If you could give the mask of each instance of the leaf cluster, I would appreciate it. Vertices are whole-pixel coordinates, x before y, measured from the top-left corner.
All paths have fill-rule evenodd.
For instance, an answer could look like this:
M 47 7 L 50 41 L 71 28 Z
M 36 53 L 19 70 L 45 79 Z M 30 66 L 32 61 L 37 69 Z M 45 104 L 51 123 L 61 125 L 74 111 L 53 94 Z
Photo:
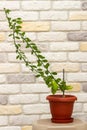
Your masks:
M 8 36 L 10 37 L 14 38 L 13 39 L 16 50 L 17 55 L 16 58 L 20 60 L 23 60 L 26 66 L 28 67 L 35 73 L 36 77 L 42 77 L 45 82 L 47 85 L 51 90 L 52 94 L 54 94 L 59 90 L 61 90 L 64 94 L 65 90 L 70 89 L 70 87 L 66 85 L 66 82 L 61 80 L 60 78 L 55 78 L 55 74 L 56 75 L 58 74 L 55 72 L 51 72 L 49 69 L 50 65 L 47 59 L 43 56 L 41 52 L 35 43 L 33 42 L 32 41 L 28 36 L 27 38 L 25 32 L 22 32 L 21 30 L 22 26 L 21 25 L 23 22 L 21 18 L 11 19 L 13 18 L 9 17 L 10 10 L 8 9 L 4 9 L 6 16 L 6 17 L 8 21 L 9 27 L 12 31 L 10 35 Z M 21 42 L 26 43 L 26 48 L 30 48 L 31 50 L 31 54 L 36 56 L 37 60 L 37 63 L 35 64 L 30 62 L 23 51 L 21 49 L 21 43 L 17 43 L 17 39 L 23 41 Z

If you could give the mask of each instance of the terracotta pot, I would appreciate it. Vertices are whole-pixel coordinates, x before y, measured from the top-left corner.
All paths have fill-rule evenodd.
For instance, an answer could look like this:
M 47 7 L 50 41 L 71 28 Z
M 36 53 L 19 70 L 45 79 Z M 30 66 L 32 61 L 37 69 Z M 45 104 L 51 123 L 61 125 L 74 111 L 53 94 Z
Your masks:
M 73 106 L 76 99 L 77 101 L 77 98 L 75 96 L 71 95 L 67 95 L 64 97 L 61 96 L 63 95 L 50 95 L 45 99 L 49 100 L 50 105 L 50 109 L 52 116 L 52 120 L 51 118 L 52 122 L 57 123 L 69 123 L 73 122 L 73 118 L 71 117 L 73 110 Z

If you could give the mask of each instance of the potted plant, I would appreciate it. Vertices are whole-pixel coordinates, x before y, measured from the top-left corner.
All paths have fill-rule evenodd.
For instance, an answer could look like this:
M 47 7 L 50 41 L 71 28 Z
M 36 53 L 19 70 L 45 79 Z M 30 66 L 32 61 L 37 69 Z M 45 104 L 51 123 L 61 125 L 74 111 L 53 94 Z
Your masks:
M 33 43 L 31 39 L 27 37 L 26 36 L 25 32 L 23 32 L 21 31 L 22 25 L 21 27 L 22 21 L 22 19 L 20 18 L 13 19 L 10 17 L 9 16 L 10 10 L 8 9 L 4 9 L 6 16 L 6 17 L 8 21 L 9 27 L 11 30 L 11 34 L 9 36 L 13 38 L 13 42 L 16 49 L 17 56 L 15 57 L 18 59 L 23 61 L 27 67 L 28 67 L 35 73 L 36 77 L 42 77 L 48 87 L 51 89 L 52 95 L 48 95 L 46 99 L 49 100 L 50 105 L 50 109 L 52 116 L 52 122 L 57 123 L 66 123 L 73 122 L 73 118 L 71 118 L 72 113 L 73 109 L 73 105 L 75 101 L 77 98 L 75 96 L 71 95 L 65 95 L 65 90 L 68 90 L 72 88 L 71 86 L 67 85 L 65 80 L 64 77 L 64 69 L 63 72 L 63 79 L 57 78 L 56 77 L 57 73 L 55 72 L 51 72 L 49 69 L 50 64 L 49 63 L 47 59 L 42 55 L 41 51 L 40 51 L 35 43 Z M 26 43 L 26 48 L 30 48 L 31 50 L 31 54 L 36 56 L 37 60 L 37 62 L 35 64 L 29 61 L 25 54 L 22 50 L 21 47 L 21 43 L 17 43 L 16 40 L 20 40 L 24 43 Z M 63 93 L 60 95 L 56 94 L 59 90 Z

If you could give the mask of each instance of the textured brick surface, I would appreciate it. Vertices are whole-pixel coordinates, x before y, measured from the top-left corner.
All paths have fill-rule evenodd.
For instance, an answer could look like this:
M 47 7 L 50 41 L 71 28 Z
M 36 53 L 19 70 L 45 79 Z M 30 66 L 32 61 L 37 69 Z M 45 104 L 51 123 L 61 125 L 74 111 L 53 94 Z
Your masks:
M 25 105 L 23 108 L 23 110 L 25 114 L 28 114 L 33 113 L 31 114 L 35 113 L 33 114 L 41 113 L 39 114 L 44 113 L 49 113 L 50 109 L 49 111 L 49 105 L 47 104 L 36 104 L 32 105 Z M 34 110 L 34 108 L 35 108 L 35 109 Z
M 4 54 L 0 54 L 0 63 L 6 62 L 7 58 L 6 60 L 6 54 L 2 53 Z
M 46 1 L 48 2 L 44 1 L 40 0 L 42 1 L 23 1 L 22 4 L 22 9 L 25 10 L 49 10 L 51 6 L 50 1 Z
M 52 30 L 57 31 L 65 31 L 69 30 L 67 31 L 74 30 L 80 30 L 80 22 L 75 22 L 77 21 L 71 22 L 66 21 L 68 22 L 63 21 L 65 22 L 52 22 Z
M 4 33 L 0 33 L 0 42 L 5 40 L 5 34 Z
M 84 11 L 71 11 L 70 14 L 69 19 L 72 20 L 87 20 L 87 15 L 86 11 L 82 12 Z
M 53 42 L 51 43 L 50 44 L 50 50 L 53 51 L 57 51 L 55 52 L 60 51 L 75 51 L 79 50 L 79 43 L 77 42 Z
M 4 127 L 0 127 L 0 130 L 21 130 L 21 127 L 13 126 L 8 126 Z
M 87 92 L 87 83 L 84 83 L 82 86 L 82 90 L 85 92 Z
M 85 73 L 71 73 L 67 75 L 68 82 L 69 81 L 73 81 L 73 82 L 77 81 L 82 82 L 80 81 L 85 82 L 86 82 L 87 78 L 87 74 Z
M 83 30 L 87 30 L 87 21 L 83 21 L 82 24 L 82 28 Z
M 74 32 L 70 33 L 68 33 L 68 40 L 73 41 L 87 41 L 87 33 L 85 32 L 80 32 L 82 33 L 78 32 L 72 33 Z
M 87 51 L 87 42 L 84 42 L 80 43 L 80 50 L 83 51 Z
M 6 76 L 2 74 L 0 76 L 0 83 L 5 83 L 6 81 Z
M 25 126 L 21 128 L 23 129 L 21 130 L 32 130 L 32 126 Z
M 87 10 L 87 2 L 85 1 L 86 2 L 82 2 L 82 8 L 83 10 Z
M 8 63 L 10 64 L 6 63 L 1 63 L 0 66 L 0 73 L 16 73 L 20 72 L 20 65 L 18 64 L 12 64 Z
M 87 52 L 84 53 L 80 52 L 73 52 L 69 54 L 69 60 L 72 61 L 82 62 L 86 62 L 87 60 Z
M 39 115 L 19 115 L 15 116 L 10 116 L 10 117 L 9 121 L 10 125 L 23 125 L 21 126 L 25 125 L 28 125 L 35 121 L 36 120 L 40 119 L 39 118 Z
M 13 83 L 11 84 L 15 83 L 13 84 L 22 83 L 30 83 L 35 82 L 35 76 L 31 74 L 28 75 L 28 74 L 24 75 L 8 75 L 7 78 L 8 83 Z
M 48 33 L 38 33 L 38 40 L 41 41 L 46 41 L 50 42 L 55 41 L 62 41 L 66 40 L 66 34 L 63 32 L 48 32 L 50 33 L 46 32 Z
M 58 0 L 60 1 L 57 1 L 53 2 L 53 9 L 64 10 L 62 9 L 67 10 L 80 9 L 81 7 L 81 2 L 79 1 L 74 1 L 76 0 L 72 1 L 73 0 L 69 1 L 66 1 L 68 0 L 61 2 L 63 1 Z
M 49 92 L 49 88 L 46 88 L 48 87 L 44 84 L 31 84 L 27 85 L 29 84 L 25 85 L 27 84 L 22 84 L 21 86 L 23 94 L 24 93 L 44 93 Z M 37 88 L 38 88 L 38 89 L 37 90 Z
M 25 66 L 23 61 L 20 61 L 16 59 L 15 47 L 13 43 L 13 38 L 8 36 L 11 32 L 8 25 L 3 8 L 7 8 L 12 10 L 10 15 L 13 19 L 17 17 L 21 17 L 23 19 L 22 30 L 26 32 L 26 36 L 30 38 L 39 47 L 43 54 L 50 63 L 50 70 L 58 72 L 57 76 L 63 78 L 62 70 L 65 69 L 65 78 L 68 84 L 74 88 L 72 90 L 66 91 L 66 94 L 71 94 L 76 95 L 78 100 L 76 101 L 73 114 L 77 118 L 87 121 L 87 80 L 87 0 L 17 0 L 13 1 L 9 0 L 2 0 L 0 3 L 0 116 L 0 130 L 30 130 L 32 129 L 31 125 L 35 120 L 47 118 L 51 118 L 48 102 L 45 97 L 52 92 L 50 90 L 45 84 L 42 78 L 35 78 L 35 74 L 31 70 Z M 29 60 L 34 64 L 35 64 L 37 60 L 36 57 L 30 54 L 30 48 L 25 48 L 26 43 L 22 43 L 22 41 L 18 39 L 16 42 L 22 44 L 21 48 L 25 53 Z
M 4 57 L 4 54 L 3 53 L 5 52 L 6 54 L 7 52 L 14 52 L 15 51 L 15 48 L 13 44 L 8 42 L 2 42 L 0 43 L 0 51 Z M 5 55 L 5 58 L 7 55 Z M 8 49 L 9 48 L 9 49 Z M 2 52 L 3 52 L 3 53 Z
M 13 115 L 22 113 L 22 109 L 21 106 L 13 105 L 14 106 L 10 105 L 6 105 L 8 106 L 0 106 L 0 115 Z
M 82 112 L 83 106 L 81 103 L 76 103 L 74 106 L 74 110 L 72 111 L 77 112 Z
M 2 2 L 0 0 L 0 10 L 3 10 L 3 8 L 10 8 L 12 10 L 18 10 L 20 8 L 19 1 L 8 1 L 10 2 L 6 1 Z
M 32 31 L 30 32 L 34 31 L 32 32 L 38 32 L 43 31 L 41 32 L 45 31 L 49 31 L 50 29 L 50 23 L 48 22 L 26 22 L 22 24 L 22 30 L 25 31 Z
M 17 85 L 13 84 L 11 85 L 7 84 L 4 84 L 0 85 L 0 94 L 15 94 L 20 92 L 20 85 L 15 84 Z
M 65 11 L 41 11 L 40 14 L 40 19 L 43 20 L 67 20 L 68 16 L 67 12 Z
M 58 72 L 63 70 L 64 69 L 68 72 L 76 72 L 77 70 L 77 73 L 80 69 L 80 67 L 78 63 L 53 63 L 51 66 L 52 71 L 54 71 Z
M 24 94 L 22 95 L 13 95 L 9 96 L 9 103 L 14 104 L 24 104 L 33 103 L 37 103 L 39 100 L 39 98 L 37 94 L 32 95 L 34 94 L 27 95 L 29 94 Z
M 8 103 L 8 96 L 6 95 L 0 95 L 0 104 L 5 105 Z
M 6 116 L 0 116 L 0 126 L 4 126 L 8 125 L 8 117 Z

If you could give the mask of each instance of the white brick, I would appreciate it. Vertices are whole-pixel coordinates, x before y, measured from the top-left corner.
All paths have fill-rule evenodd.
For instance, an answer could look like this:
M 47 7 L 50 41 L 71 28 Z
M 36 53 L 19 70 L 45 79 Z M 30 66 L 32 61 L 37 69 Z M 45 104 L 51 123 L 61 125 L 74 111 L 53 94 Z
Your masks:
M 50 1 L 45 1 L 47 2 L 43 1 L 23 1 L 22 4 L 22 9 L 25 10 L 46 10 L 50 9 L 51 3 L 50 5 Z
M 82 112 L 73 114 L 73 116 L 75 119 L 79 119 L 83 121 L 86 121 L 87 123 L 87 114 L 85 113 L 80 113 Z
M 30 20 L 28 21 L 33 20 L 38 20 L 38 12 L 34 12 L 34 11 L 29 12 L 27 11 L 28 12 L 24 11 L 15 11 L 10 13 L 10 17 L 13 18 L 21 17 L 23 20 L 23 21 L 26 20 Z
M 80 22 L 72 21 L 74 22 L 66 21 L 62 21 L 60 22 L 52 22 L 52 30 L 57 31 L 67 31 L 76 30 L 80 30 Z
M 18 64 L 5 63 L 1 63 L 0 66 L 0 73 L 3 73 L 1 74 L 6 73 L 16 73 L 20 72 L 20 65 Z
M 86 112 L 87 112 L 87 104 L 86 102 L 83 106 L 83 111 Z
M 67 39 L 66 34 L 67 33 L 61 32 L 48 32 L 50 33 L 46 32 L 48 33 L 38 33 L 38 40 L 41 41 L 46 41 L 50 42 L 55 41 L 55 42 L 60 41 L 65 41 Z
M 45 93 L 50 91 L 50 89 L 44 84 L 22 84 L 21 87 L 23 93 Z
M 12 10 L 16 10 L 20 8 L 19 1 L 2 1 L 4 2 L 0 2 L 0 10 L 3 10 L 5 8 Z
M 70 10 L 68 9 L 72 10 L 75 9 L 73 10 L 77 9 L 81 9 L 81 2 L 79 1 L 71 1 L 65 0 L 67 1 L 54 1 L 53 4 L 53 9 L 64 10 L 62 9 L 66 10 Z
M 6 76 L 2 74 L 1 76 L 0 74 L 0 83 L 5 83 L 6 81 Z
M 42 114 L 40 117 L 40 119 L 51 119 L 51 114 Z
M 10 31 L 9 26 L 7 22 L 0 22 L 0 31 L 3 31 L 1 32 L 6 31 Z
M 37 103 L 39 100 L 39 96 L 36 94 L 33 95 L 33 94 L 28 95 L 30 94 L 23 94 L 21 95 L 13 95 L 9 96 L 9 103 L 12 104 L 20 104 L 33 103 Z
M 82 68 L 82 71 L 87 72 L 87 63 L 82 63 L 82 67 L 81 65 Z
M 13 84 L 2 84 L 4 85 L 0 85 L 0 94 L 15 94 L 20 92 L 20 86 L 16 84 L 17 85 Z
M 69 81 L 73 81 L 73 82 L 77 81 L 82 82 L 86 82 L 87 80 L 87 73 L 68 73 L 67 76 L 67 80 Z
M 74 61 L 79 62 L 87 62 L 87 53 L 86 52 L 82 53 L 84 52 L 71 52 L 73 53 L 69 53 L 69 60 L 71 61 L 73 61 L 76 62 Z
M 87 94 L 85 93 L 74 93 L 73 96 L 74 94 L 77 98 L 77 102 L 82 103 L 83 103 L 87 102 Z
M 58 61 L 66 61 L 67 60 L 67 56 L 66 52 L 57 52 L 59 53 L 55 52 L 50 52 L 52 53 L 46 52 L 48 53 L 43 53 L 43 54 L 46 58 L 47 59 L 50 61 L 55 61 L 53 62 Z
M 26 125 L 24 124 L 28 125 L 33 123 L 34 121 L 39 120 L 39 115 L 20 115 L 16 116 L 10 116 L 9 121 L 10 125 L 21 125 L 19 126 L 24 125 Z M 34 109 L 35 109 L 35 108 L 34 107 Z
M 15 126 L 9 126 L 5 127 L 0 127 L 0 130 L 21 130 L 21 127 Z
M 69 16 L 69 20 L 74 20 L 79 21 L 77 20 L 82 21 L 87 20 L 87 11 L 82 11 L 78 10 L 80 11 L 70 11 Z
M 0 116 L 0 126 L 8 125 L 8 117 L 6 116 Z
M 83 30 L 87 30 L 87 21 L 83 21 L 82 24 L 82 28 Z
M 25 64 L 21 64 L 21 71 L 25 73 L 33 73 L 29 68 L 28 66 L 27 68 Z
M 4 12 L 0 12 L 0 21 L 6 20 L 6 17 Z
M 46 101 L 46 96 L 47 98 L 48 94 L 40 94 L 40 101 L 41 103 L 45 103 L 49 101 L 47 99 Z
M 79 63 L 71 63 L 67 62 L 65 63 L 52 63 L 50 68 L 52 71 L 61 72 L 64 68 L 66 72 L 78 72 L 80 70 L 80 66 Z
M 23 106 L 23 110 L 25 114 L 38 114 L 49 113 L 50 112 L 49 108 L 49 104 L 35 104 L 31 105 L 27 105 Z
M 50 46 L 50 50 L 53 51 L 74 51 L 79 50 L 79 43 L 77 42 L 58 42 L 52 43 L 51 41 Z
M 40 19 L 43 20 L 67 20 L 68 16 L 67 12 L 65 11 L 44 11 L 46 12 L 43 11 L 41 12 L 40 13 Z
M 12 43 L 4 42 L 2 43 L 0 43 L 0 52 L 14 52 L 15 51 L 15 47 Z M 9 49 L 8 50 L 8 48 L 9 48 Z
M 74 106 L 73 112 L 82 112 L 83 107 L 82 103 L 75 103 Z

